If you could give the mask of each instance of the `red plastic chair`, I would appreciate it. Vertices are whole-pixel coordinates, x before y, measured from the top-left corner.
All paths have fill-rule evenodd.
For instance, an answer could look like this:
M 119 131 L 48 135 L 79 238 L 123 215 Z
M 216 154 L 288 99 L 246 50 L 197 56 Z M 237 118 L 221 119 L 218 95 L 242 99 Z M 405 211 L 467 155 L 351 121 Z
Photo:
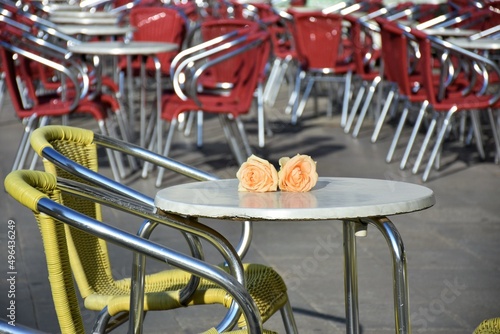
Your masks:
M 289 13 L 293 16 L 293 34 L 299 61 L 299 68 L 295 82 L 295 90 L 289 101 L 292 111 L 291 123 L 296 124 L 298 119 L 302 114 L 311 91 L 315 82 L 323 81 L 336 82 L 344 82 L 344 87 L 342 109 L 342 125 L 345 125 L 347 118 L 350 91 L 352 76 L 356 68 L 354 63 L 348 58 L 343 58 L 341 45 L 342 37 L 342 16 L 338 14 L 324 14 L 320 11 L 301 11 L 290 9 Z M 303 81 L 306 85 L 301 97 L 299 98 Z M 329 90 L 329 94 L 334 92 Z
M 453 116 L 458 112 L 469 112 L 472 123 L 476 144 L 481 158 L 485 160 L 485 154 L 482 142 L 482 133 L 480 124 L 479 111 L 489 109 L 491 126 L 494 131 L 497 155 L 500 151 L 500 145 L 495 123 L 491 114 L 491 108 L 499 106 L 500 91 L 496 90 L 488 92 L 489 78 L 496 77 L 500 74 L 500 69 L 496 63 L 486 58 L 455 46 L 432 36 L 428 36 L 420 30 L 412 29 L 411 33 L 415 37 L 422 55 L 423 83 L 430 87 L 427 91 L 427 96 L 430 106 L 434 112 L 417 158 L 412 170 L 414 174 L 418 173 L 419 168 L 437 124 L 442 120 L 441 126 L 439 130 L 431 153 L 421 179 L 425 182 L 434 166 L 439 168 L 440 158 L 443 142 L 450 128 Z M 456 57 L 461 61 L 467 63 L 472 67 L 463 66 L 461 67 L 471 78 L 469 87 L 459 95 L 451 93 L 447 85 L 436 86 L 429 84 L 433 82 L 432 59 L 431 55 L 436 53 L 448 55 L 448 58 Z M 478 66 L 483 70 L 479 73 L 475 73 Z
M 210 18 L 201 23 L 199 27 L 201 40 L 208 41 L 241 29 L 246 29 L 254 32 L 262 28 L 261 21 L 256 21 L 240 18 L 229 19 L 225 18 L 222 19 Z M 234 67 L 232 62 L 238 62 L 238 59 L 226 61 L 222 64 L 212 66 L 209 70 L 205 71 L 203 75 L 199 80 L 199 87 L 208 93 L 217 94 L 224 94 L 227 89 L 231 89 L 235 80 L 238 80 L 233 76 L 239 74 L 226 71 L 228 66 L 230 68 Z M 263 85 L 266 79 L 265 71 L 263 69 L 260 73 L 258 84 L 254 93 L 256 101 L 258 124 L 258 143 L 259 147 L 265 147 L 265 140 L 266 124 L 263 97 Z M 203 145 L 203 113 L 196 112 L 198 125 L 197 144 L 199 148 Z M 194 117 L 195 113 L 191 113 L 189 117 Z M 188 125 L 185 130 L 190 130 Z M 219 58 L 223 53 L 217 55 Z
M 376 36 L 380 34 L 380 28 L 373 20 L 379 17 L 384 17 L 410 9 L 415 8 L 414 4 L 409 2 L 397 3 L 380 8 L 380 3 L 376 2 L 371 5 L 369 4 L 364 6 L 368 8 L 365 15 L 358 17 L 352 14 L 346 14 L 344 17 L 350 27 L 349 32 L 348 41 L 352 41 L 350 47 L 352 51 L 353 60 L 356 65 L 355 77 L 361 81 L 361 86 L 358 91 L 348 118 L 343 131 L 347 134 L 351 129 L 357 116 L 357 120 L 353 129 L 352 135 L 355 139 L 358 135 L 368 110 L 372 105 L 372 101 L 376 91 L 380 92 L 377 101 L 377 107 L 380 107 L 382 100 L 380 95 L 385 86 L 384 83 L 383 62 L 380 61 L 381 49 L 379 42 L 375 40 Z M 393 96 L 391 90 L 387 97 L 382 111 L 390 106 Z M 357 113 L 363 99 L 365 99 L 358 116 Z M 375 142 L 377 138 L 372 135 L 372 142 Z
M 187 20 L 182 11 L 174 7 L 156 6 L 139 6 L 130 9 L 129 19 L 130 25 L 135 28 L 132 36 L 132 40 L 137 41 L 143 41 L 166 42 L 178 44 L 178 50 L 157 55 L 159 61 L 161 65 L 162 75 L 170 75 L 170 65 L 172 60 L 181 49 L 187 32 L 188 24 Z M 148 59 L 146 63 L 146 69 L 154 74 L 156 69 L 152 59 Z M 141 63 L 137 60 L 132 63 L 134 70 L 138 71 Z M 126 64 L 124 60 L 119 67 L 122 69 L 126 68 Z
M 422 61 L 422 56 L 409 39 L 409 35 L 395 22 L 382 18 L 375 19 L 379 25 L 381 30 L 382 50 L 382 58 L 384 64 L 391 64 L 384 66 L 384 76 L 387 81 L 394 83 L 394 89 L 389 97 L 392 99 L 395 94 L 398 94 L 398 101 L 404 101 L 404 107 L 390 147 L 386 159 L 387 162 L 391 162 L 403 129 L 407 121 L 410 109 L 415 104 L 420 105 L 420 109 L 414 126 L 413 131 L 400 164 L 401 169 L 405 168 L 410 153 L 420 126 L 429 104 L 428 97 L 428 90 L 439 86 L 441 82 L 440 74 L 431 73 L 431 80 L 424 83 L 424 73 L 427 73 L 426 65 L 432 66 L 431 70 L 440 66 L 438 61 L 434 57 L 427 59 L 425 65 Z M 467 87 L 468 82 L 461 77 L 455 78 L 449 85 L 448 90 L 451 96 L 460 96 L 462 90 Z M 389 108 L 384 108 L 377 122 L 374 132 L 377 136 L 384 121 Z
M 96 78 L 96 71 L 92 64 L 83 61 L 79 58 L 72 57 L 67 48 L 67 43 L 80 43 L 78 39 L 59 32 L 46 20 L 16 7 L 1 0 L 4 10 L 1 14 L 9 17 L 2 16 L 2 31 L 7 38 L 16 37 L 25 44 L 35 46 L 31 51 L 37 54 L 44 52 L 44 57 L 60 62 L 58 58 L 63 57 L 65 61 L 70 61 L 73 66 L 77 66 L 85 75 L 81 76 L 80 80 L 88 80 L 81 95 L 94 101 L 99 101 L 109 106 L 116 116 L 123 139 L 128 140 L 128 127 L 127 120 L 123 112 L 124 108 L 119 88 L 112 78 L 101 74 Z M 58 78 L 55 70 L 38 62 L 25 59 L 29 63 L 30 71 L 30 77 L 38 83 L 37 91 L 50 92 L 60 89 L 62 83 Z M 66 94 L 70 94 L 74 88 L 71 81 L 66 83 Z
M 291 64 L 298 62 L 298 56 L 292 34 L 292 28 L 293 21 L 291 16 L 280 13 L 280 15 L 270 16 L 263 20 L 268 20 L 266 24 L 271 35 L 271 40 L 273 45 L 272 52 L 272 65 L 265 88 L 264 95 L 264 100 L 267 106 L 274 106 L 279 91 L 286 77 L 290 87 L 293 86 L 294 79 L 293 75 L 289 69 Z M 289 99 L 294 89 L 289 89 Z M 289 108 L 288 113 L 291 113 L 291 108 Z
M 178 121 L 179 114 L 194 110 L 200 110 L 205 113 L 218 114 L 226 137 L 238 163 L 243 163 L 252 151 L 247 139 L 243 123 L 238 116 L 248 113 L 251 107 L 254 92 L 257 87 L 261 74 L 268 59 L 270 48 L 269 33 L 264 31 L 255 31 L 250 28 L 246 28 L 231 32 L 221 37 L 221 43 L 211 40 L 194 47 L 192 52 L 178 64 L 174 78 L 174 86 L 176 94 L 167 94 L 163 96 L 162 103 L 163 107 L 162 118 L 170 123 L 169 129 L 163 155 L 168 156 Z M 204 72 L 208 71 L 215 66 L 224 66 L 226 73 L 225 78 L 234 78 L 229 89 L 223 94 L 214 94 L 208 90 L 199 90 L 200 80 Z M 231 125 L 235 124 L 237 128 L 235 131 L 239 134 L 239 139 L 233 135 Z M 163 171 L 159 172 L 157 186 L 161 184 Z M 179 58 L 190 52 L 188 48 L 187 52 L 179 54 Z M 240 147 L 240 141 L 244 147 L 244 153 Z
M 352 135 L 357 137 L 366 113 L 371 103 L 374 93 L 381 81 L 382 75 L 379 70 L 378 62 L 380 57 L 380 53 L 379 46 L 376 46 L 372 35 L 374 32 L 362 24 L 358 17 L 351 15 L 345 15 L 344 18 L 349 24 L 349 40 L 350 44 L 348 47 L 351 51 L 353 61 L 356 67 L 355 72 L 355 77 L 362 82 L 344 128 L 344 133 L 349 133 L 350 129 L 354 122 L 354 119 L 363 97 L 366 97 Z M 365 91 L 367 91 L 367 95 L 365 96 Z
M 24 131 L 14 163 L 13 170 L 23 168 L 24 164 L 29 153 L 29 136 L 35 128 L 46 125 L 52 117 L 66 117 L 73 113 L 89 115 L 95 119 L 102 133 L 108 135 L 106 124 L 107 116 L 107 111 L 104 105 L 89 100 L 81 99 L 78 79 L 75 73 L 58 63 L 42 57 L 19 46 L 8 43 L 4 36 L 0 40 L 0 53 L 1 61 L 4 66 L 6 83 L 16 114 L 25 124 Z M 37 95 L 34 79 L 30 76 L 30 66 L 26 66 L 31 61 L 38 62 L 55 70 L 67 80 L 71 80 L 75 91 L 66 95 L 55 94 Z M 114 158 L 111 154 L 109 157 L 112 167 L 116 167 Z

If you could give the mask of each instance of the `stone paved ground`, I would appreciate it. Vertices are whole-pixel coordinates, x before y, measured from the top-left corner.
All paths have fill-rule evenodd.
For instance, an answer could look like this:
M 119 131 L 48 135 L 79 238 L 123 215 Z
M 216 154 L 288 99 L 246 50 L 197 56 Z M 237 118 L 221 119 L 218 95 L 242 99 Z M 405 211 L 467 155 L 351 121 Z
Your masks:
M 493 163 L 493 151 L 490 144 L 487 162 L 478 161 L 474 149 L 448 142 L 443 158 L 444 166 L 440 172 L 433 172 L 427 186 L 435 192 L 437 205 L 423 212 L 391 217 L 402 235 L 407 251 L 413 333 L 469 334 L 483 319 L 500 315 L 500 217 L 500 167 Z M 289 287 L 289 294 L 301 333 L 344 333 L 344 311 L 341 222 L 305 222 L 289 224 L 256 223 L 253 244 L 245 261 L 263 263 L 274 267 L 283 276 Z M 400 171 L 397 163 L 386 164 L 384 160 L 394 129 L 392 124 L 385 125 L 378 143 L 372 145 L 369 140 L 373 126 L 367 122 L 357 140 L 342 132 L 337 114 L 331 118 L 324 115 L 322 103 L 316 115 L 310 102 L 299 125 L 290 127 L 287 116 L 282 112 L 284 101 L 282 96 L 274 108 L 267 110 L 269 123 L 274 135 L 268 138 L 265 149 L 256 148 L 255 153 L 277 164 L 279 157 L 300 153 L 310 155 L 316 160 L 320 176 L 365 177 L 420 183 L 420 179 L 407 170 Z M 7 307 L 12 299 L 16 304 L 16 323 L 56 334 L 58 329 L 46 276 L 45 262 L 36 225 L 31 214 L 8 196 L 5 192 L 1 192 L 0 257 L 0 319 L 8 315 Z M 394 333 L 391 288 L 391 262 L 385 241 L 377 231 L 369 230 L 366 238 L 358 239 L 360 314 L 362 334 Z M 192 137 L 178 137 L 171 155 L 176 159 L 214 173 L 223 178 L 234 178 L 237 167 L 222 137 L 218 121 L 208 118 L 205 125 L 205 146 L 201 149 L 196 148 Z M 151 312 L 146 318 L 145 333 L 193 333 L 216 324 L 223 311 L 217 307 L 199 307 L 159 313 Z M 9 173 L 23 128 L 7 98 L 0 113 L 1 177 Z M 16 227 L 16 272 L 15 299 L 9 297 L 7 258 L 8 220 L 14 220 Z M 127 275 L 131 256 L 112 247 L 112 261 L 116 264 L 114 273 L 118 278 Z M 128 184 L 153 196 L 156 191 L 153 176 L 147 179 L 135 178 Z M 240 229 L 234 223 L 206 221 L 222 231 L 230 240 L 236 240 Z M 158 229 L 152 239 L 173 246 L 181 245 L 181 240 L 164 229 Z M 256 143 L 256 119 L 253 111 L 245 120 L 252 144 Z M 282 332 L 282 326 L 278 314 L 265 326 Z M 94 128 L 93 122 L 81 119 L 71 119 L 71 125 Z M 96 314 L 84 310 L 85 325 L 90 326 Z M 107 216 L 111 220 L 133 229 L 136 225 L 132 222 L 124 224 L 118 216 Z M 183 181 L 178 178 L 170 177 L 163 186 Z M 150 268 L 163 268 L 158 263 L 151 263 Z M 109 169 L 104 165 L 102 171 L 109 174 Z M 320 248 L 325 256 L 317 257 Z M 397 159 L 403 154 L 398 147 Z M 403 135 L 408 136 L 409 126 Z

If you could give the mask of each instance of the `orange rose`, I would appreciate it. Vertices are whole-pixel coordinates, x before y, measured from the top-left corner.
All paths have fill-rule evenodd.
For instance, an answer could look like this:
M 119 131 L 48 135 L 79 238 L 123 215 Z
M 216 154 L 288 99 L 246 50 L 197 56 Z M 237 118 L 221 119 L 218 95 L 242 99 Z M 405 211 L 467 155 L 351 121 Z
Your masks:
M 310 190 L 315 186 L 318 179 L 318 175 L 316 171 L 316 163 L 310 156 L 297 154 L 296 156 L 292 158 L 284 157 L 279 160 L 280 170 L 278 174 L 279 182 L 279 187 L 282 191 L 299 192 L 306 192 Z
M 236 175 L 239 181 L 238 191 L 260 192 L 277 191 L 278 175 L 275 167 L 266 160 L 253 155 L 251 155 L 240 167 Z

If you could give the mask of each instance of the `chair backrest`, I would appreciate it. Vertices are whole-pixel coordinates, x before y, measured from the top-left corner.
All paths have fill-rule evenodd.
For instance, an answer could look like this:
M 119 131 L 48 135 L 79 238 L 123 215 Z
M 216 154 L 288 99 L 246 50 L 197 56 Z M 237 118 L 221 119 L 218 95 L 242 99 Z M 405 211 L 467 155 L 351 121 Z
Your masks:
M 93 293 L 106 291 L 111 286 L 115 285 L 111 272 L 111 265 L 106 242 L 93 235 L 74 229 L 66 228 L 66 242 L 71 261 L 71 267 L 82 298 L 85 298 Z M 65 132 L 66 136 L 50 142 L 54 149 L 80 164 L 94 171 L 98 171 L 98 163 L 97 146 L 93 141 L 93 137 L 90 132 Z M 62 194 L 60 199 L 65 206 L 82 213 L 99 221 L 102 220 L 101 207 L 93 201 L 76 197 L 70 194 Z M 47 172 L 55 176 L 86 183 L 90 182 L 77 177 L 63 169 L 58 167 L 48 160 L 44 160 L 44 167 Z
M 79 102 L 80 94 L 80 84 L 76 74 L 62 64 L 43 57 L 38 54 L 26 49 L 30 45 L 22 40 L 17 41 L 16 45 L 11 44 L 11 39 L 1 35 L 0 38 L 0 53 L 1 61 L 5 69 L 5 78 L 15 111 L 20 118 L 30 117 L 36 111 L 40 116 L 58 116 L 66 114 L 75 109 Z M 36 79 L 40 74 L 34 72 L 48 67 L 63 76 L 61 83 L 68 79 L 68 84 L 77 89 L 76 93 L 71 96 L 66 96 L 57 94 L 48 95 L 41 98 L 36 92 Z
M 373 73 L 376 64 L 380 56 L 379 46 L 375 45 L 375 41 L 372 35 L 374 33 L 361 24 L 360 20 L 355 16 L 348 14 L 343 17 L 349 24 L 349 33 L 344 41 L 347 41 L 348 45 L 343 45 L 351 55 L 356 68 L 356 74 L 361 75 L 365 75 Z
M 133 40 L 140 41 L 166 42 L 178 44 L 179 48 L 175 51 L 157 54 L 163 73 L 169 73 L 171 61 L 181 48 L 187 32 L 187 19 L 181 11 L 173 7 L 157 6 L 139 6 L 131 9 L 129 16 L 130 25 L 136 29 L 133 33 Z M 153 62 L 149 58 L 147 66 L 153 66 Z
M 289 10 L 293 17 L 293 35 L 299 59 L 303 70 L 314 69 L 334 69 L 339 58 L 339 47 L 342 37 L 342 16 L 339 14 L 325 14 L 320 11 L 305 11 Z
M 254 32 L 250 31 L 242 36 L 224 43 L 215 48 L 207 50 L 201 56 L 197 56 L 197 60 L 196 69 L 191 71 L 195 74 L 187 79 L 185 95 L 196 102 L 200 106 L 202 110 L 209 112 L 218 112 L 231 113 L 236 116 L 243 113 L 247 113 L 251 106 L 253 96 L 263 72 L 269 56 L 271 46 L 269 33 L 265 31 L 260 31 Z M 215 74 L 215 79 L 220 82 L 221 78 L 232 80 L 232 85 L 228 92 L 217 97 L 217 102 L 209 93 L 212 97 L 205 99 L 201 98 L 202 94 L 198 94 L 198 87 L 200 78 L 208 71 L 209 71 L 215 66 L 225 69 L 226 73 L 220 77 Z M 228 103 L 232 105 L 231 110 L 228 110 Z
M 5 179 L 5 183 L 6 191 L 17 200 L 31 209 L 34 214 L 40 230 L 47 262 L 48 276 L 51 288 L 56 313 L 62 334 L 80 333 L 85 333 L 72 274 L 70 268 L 70 262 L 66 237 L 65 225 L 55 220 L 51 217 L 39 211 L 36 202 L 36 198 L 46 197 L 58 203 L 62 203 L 61 194 L 56 187 L 55 178 L 48 175 L 42 176 L 33 173 L 29 173 L 31 178 L 23 182 L 15 179 L 15 174 Z M 21 177 L 21 181 L 27 177 L 18 172 L 16 177 Z M 38 195 L 29 186 L 35 187 Z M 30 186 L 23 184 L 26 182 L 30 182 Z M 21 201 L 19 194 L 23 194 Z
M 401 28 L 397 27 L 397 23 L 388 20 L 383 18 L 377 18 L 376 20 L 380 27 L 380 33 L 382 46 L 381 49 L 381 57 L 384 64 L 384 74 L 387 80 L 397 84 L 400 94 L 406 96 L 412 95 L 412 85 L 409 76 L 410 70 L 409 43 L 408 39 Z
M 200 31 L 203 41 L 208 41 L 227 34 L 236 30 L 240 30 L 242 29 L 249 32 L 259 30 L 259 25 L 255 22 L 244 19 L 211 19 L 203 22 L 200 27 Z M 214 82 L 219 82 L 232 83 L 238 79 L 235 77 L 239 73 L 229 70 L 229 69 L 237 67 L 240 60 L 238 57 L 233 57 L 218 65 L 215 65 L 210 68 L 210 80 Z M 219 57 L 230 52 L 230 50 L 218 52 L 216 57 Z M 212 56 L 207 59 L 213 58 Z

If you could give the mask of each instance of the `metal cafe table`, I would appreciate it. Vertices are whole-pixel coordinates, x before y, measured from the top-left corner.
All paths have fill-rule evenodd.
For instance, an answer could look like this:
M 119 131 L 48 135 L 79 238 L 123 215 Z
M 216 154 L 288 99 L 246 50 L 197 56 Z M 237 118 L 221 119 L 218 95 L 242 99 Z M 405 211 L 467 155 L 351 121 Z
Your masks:
M 234 179 L 189 183 L 168 187 L 159 191 L 155 198 L 155 206 L 165 213 L 193 218 L 214 218 L 228 221 L 243 220 L 283 223 L 287 221 L 302 221 L 339 220 L 343 221 L 345 300 L 347 333 L 360 333 L 358 309 L 357 264 L 355 234 L 359 229 L 363 230 L 368 224 L 373 225 L 384 235 L 392 255 L 393 265 L 393 290 L 396 333 L 411 333 L 410 323 L 409 296 L 406 267 L 406 257 L 402 238 L 394 225 L 387 216 L 414 212 L 431 207 L 435 202 L 433 191 L 423 186 L 396 181 L 356 178 L 320 177 L 315 187 L 309 192 L 302 193 L 294 192 L 270 192 L 264 193 L 238 192 L 238 180 Z
M 161 104 L 161 74 L 159 62 L 156 55 L 160 53 L 173 51 L 177 49 L 178 45 L 174 43 L 160 42 L 134 41 L 127 42 L 117 41 L 89 41 L 73 45 L 68 46 L 69 51 L 80 54 L 98 56 L 127 56 L 127 71 L 129 92 L 132 92 L 131 56 L 137 56 L 141 57 L 141 85 L 140 94 L 141 98 L 140 117 L 140 147 L 146 147 L 146 140 L 145 136 L 146 132 L 146 69 L 145 69 L 147 57 L 152 57 L 156 65 L 156 88 L 157 104 L 156 108 L 158 129 L 157 133 L 158 151 L 162 149 L 160 144 L 162 141 L 161 132 L 159 128 L 161 124 L 160 120 Z M 130 114 L 129 117 L 130 126 L 133 127 L 133 121 L 135 116 L 130 102 L 129 109 Z

